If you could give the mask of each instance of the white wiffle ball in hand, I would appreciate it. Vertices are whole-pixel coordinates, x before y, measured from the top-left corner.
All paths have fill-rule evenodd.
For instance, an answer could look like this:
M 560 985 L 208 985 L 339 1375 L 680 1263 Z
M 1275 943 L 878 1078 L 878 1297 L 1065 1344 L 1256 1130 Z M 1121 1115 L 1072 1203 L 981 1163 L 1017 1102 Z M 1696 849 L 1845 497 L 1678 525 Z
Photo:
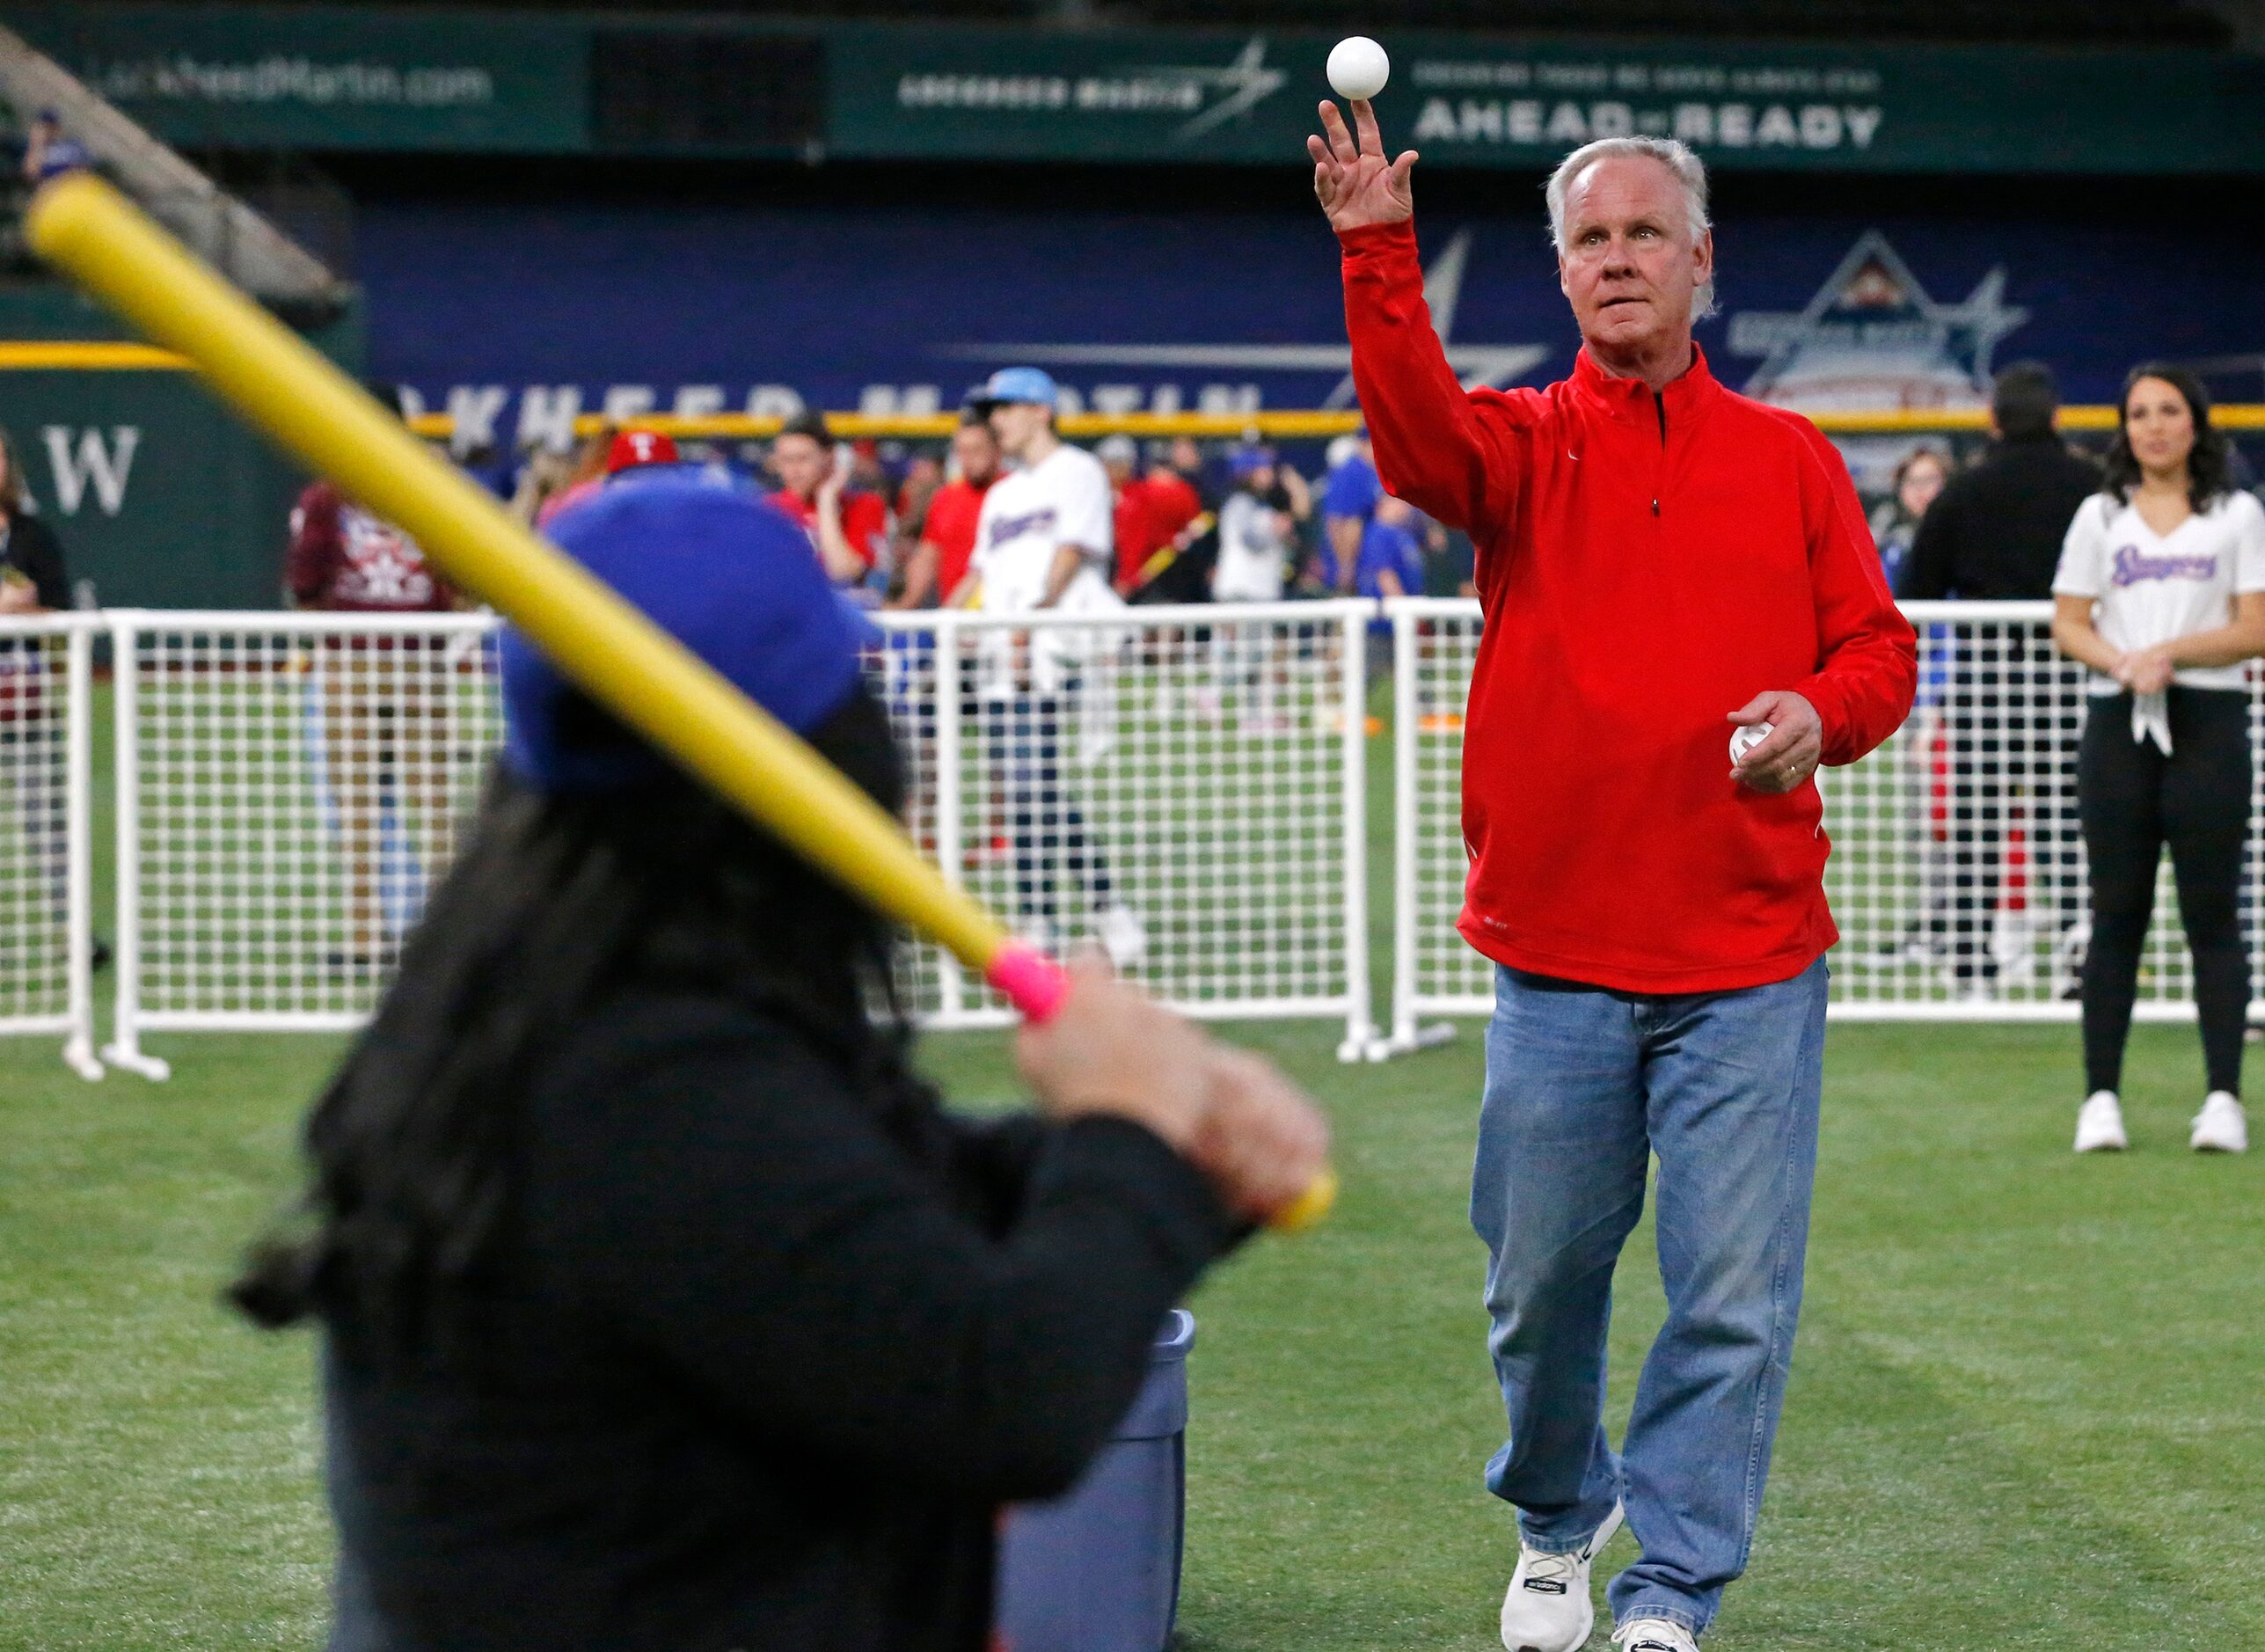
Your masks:
M 1734 766 L 1742 762 L 1746 755 L 1764 742 L 1772 731 L 1773 725 L 1765 723 L 1739 727 L 1734 731 L 1729 742 L 1729 754 Z
M 1389 75 L 1389 59 L 1384 48 L 1371 38 L 1354 35 L 1341 41 L 1331 51 L 1326 64 L 1326 77 L 1333 90 L 1341 97 L 1353 100 L 1371 99 L 1385 87 Z

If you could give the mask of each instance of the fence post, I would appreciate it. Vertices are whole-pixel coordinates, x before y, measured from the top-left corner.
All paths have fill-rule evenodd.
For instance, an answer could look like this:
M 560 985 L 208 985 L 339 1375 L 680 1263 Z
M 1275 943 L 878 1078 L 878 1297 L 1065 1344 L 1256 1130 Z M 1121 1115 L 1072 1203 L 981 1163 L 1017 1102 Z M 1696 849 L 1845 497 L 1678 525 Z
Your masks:
M 114 796 L 116 859 L 115 892 L 118 924 L 113 963 L 116 973 L 116 1002 L 112 1041 L 103 1050 L 104 1058 L 154 1081 L 170 1078 L 169 1064 L 142 1051 L 138 1041 L 141 925 L 140 804 L 141 733 L 138 718 L 140 653 L 138 627 L 134 617 L 121 614 L 113 619 Z
M 937 610 L 933 636 L 932 683 L 936 699 L 935 792 L 934 796 L 936 853 L 942 877 L 955 889 L 964 884 L 964 855 L 962 826 L 961 696 L 959 691 L 961 635 L 959 610 Z M 957 1018 L 965 1009 L 967 976 L 958 961 L 940 947 L 936 949 L 939 971 L 939 1014 Z
M 85 1079 L 100 1079 L 106 1071 L 95 1055 L 92 979 L 91 704 L 92 629 L 77 623 L 66 634 L 65 820 L 67 1002 L 71 1027 L 62 1055 L 65 1063 Z
M 1374 609 L 1369 603 L 1348 603 L 1340 610 L 1342 715 L 1341 720 L 1344 946 L 1347 976 L 1347 1032 L 1337 1053 L 1341 1063 L 1368 1058 L 1377 1034 L 1372 1014 L 1368 936 L 1365 625 Z
M 1392 800 L 1394 915 L 1392 1023 L 1387 1048 L 1395 1052 L 1414 1048 L 1417 1030 L 1414 1009 L 1418 888 L 1418 853 L 1416 811 L 1417 744 L 1421 731 L 1416 645 L 1419 632 L 1414 617 L 1401 603 L 1387 603 L 1393 624 L 1394 675 L 1394 776 Z

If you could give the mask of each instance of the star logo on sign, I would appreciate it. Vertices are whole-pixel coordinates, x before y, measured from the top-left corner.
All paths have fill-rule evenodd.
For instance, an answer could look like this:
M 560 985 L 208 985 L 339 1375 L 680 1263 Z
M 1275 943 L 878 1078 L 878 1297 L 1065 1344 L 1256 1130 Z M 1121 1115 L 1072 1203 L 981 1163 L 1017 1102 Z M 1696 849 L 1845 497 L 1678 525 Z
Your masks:
M 1758 399 L 1792 407 L 1937 407 L 1976 405 L 1987 398 L 1996 345 L 2028 319 L 2028 310 L 2005 303 L 2006 270 L 1993 267 L 1962 303 L 1935 302 L 1885 236 L 1873 230 L 1860 237 L 1801 312 L 1742 312 L 1730 323 L 1730 353 L 1765 357 L 1744 389 Z

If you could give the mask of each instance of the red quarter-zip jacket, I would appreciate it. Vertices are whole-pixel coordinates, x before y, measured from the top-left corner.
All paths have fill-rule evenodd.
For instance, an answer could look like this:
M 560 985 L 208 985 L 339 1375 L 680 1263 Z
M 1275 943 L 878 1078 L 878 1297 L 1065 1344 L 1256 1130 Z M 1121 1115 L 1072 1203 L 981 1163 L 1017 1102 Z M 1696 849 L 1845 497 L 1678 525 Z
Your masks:
M 1383 482 L 1392 493 L 1472 536 L 1485 622 L 1465 719 L 1463 825 L 1472 860 L 1459 931 L 1484 955 L 1518 969 L 1642 994 L 1728 990 L 1798 975 L 1838 939 L 1821 883 L 1829 849 L 1815 784 L 1772 797 L 1731 780 L 1727 716 L 1765 690 L 1802 693 L 1821 716 L 1825 764 L 1851 764 L 1886 739 L 1909 713 L 1916 683 L 1915 633 L 1893 604 L 1845 464 L 1811 421 L 1725 390 L 1695 346 L 1691 369 L 1662 391 L 1604 373 L 1584 348 L 1570 378 L 1540 390 L 1463 391 L 1429 323 L 1413 226 L 1363 228 L 1341 238 L 1354 376 Z

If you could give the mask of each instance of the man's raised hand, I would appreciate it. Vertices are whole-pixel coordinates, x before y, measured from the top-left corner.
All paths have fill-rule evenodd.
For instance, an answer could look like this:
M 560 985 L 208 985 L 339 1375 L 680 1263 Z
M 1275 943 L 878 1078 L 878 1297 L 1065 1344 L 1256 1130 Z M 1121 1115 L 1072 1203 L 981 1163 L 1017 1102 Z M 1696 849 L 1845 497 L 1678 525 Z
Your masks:
M 1371 103 L 1355 99 L 1351 106 L 1358 142 L 1331 100 L 1322 100 L 1319 108 L 1325 135 L 1309 136 L 1307 148 L 1315 163 L 1314 190 L 1333 229 L 1341 233 L 1361 227 L 1406 222 L 1414 214 L 1410 172 L 1418 155 L 1408 150 L 1387 164 Z

